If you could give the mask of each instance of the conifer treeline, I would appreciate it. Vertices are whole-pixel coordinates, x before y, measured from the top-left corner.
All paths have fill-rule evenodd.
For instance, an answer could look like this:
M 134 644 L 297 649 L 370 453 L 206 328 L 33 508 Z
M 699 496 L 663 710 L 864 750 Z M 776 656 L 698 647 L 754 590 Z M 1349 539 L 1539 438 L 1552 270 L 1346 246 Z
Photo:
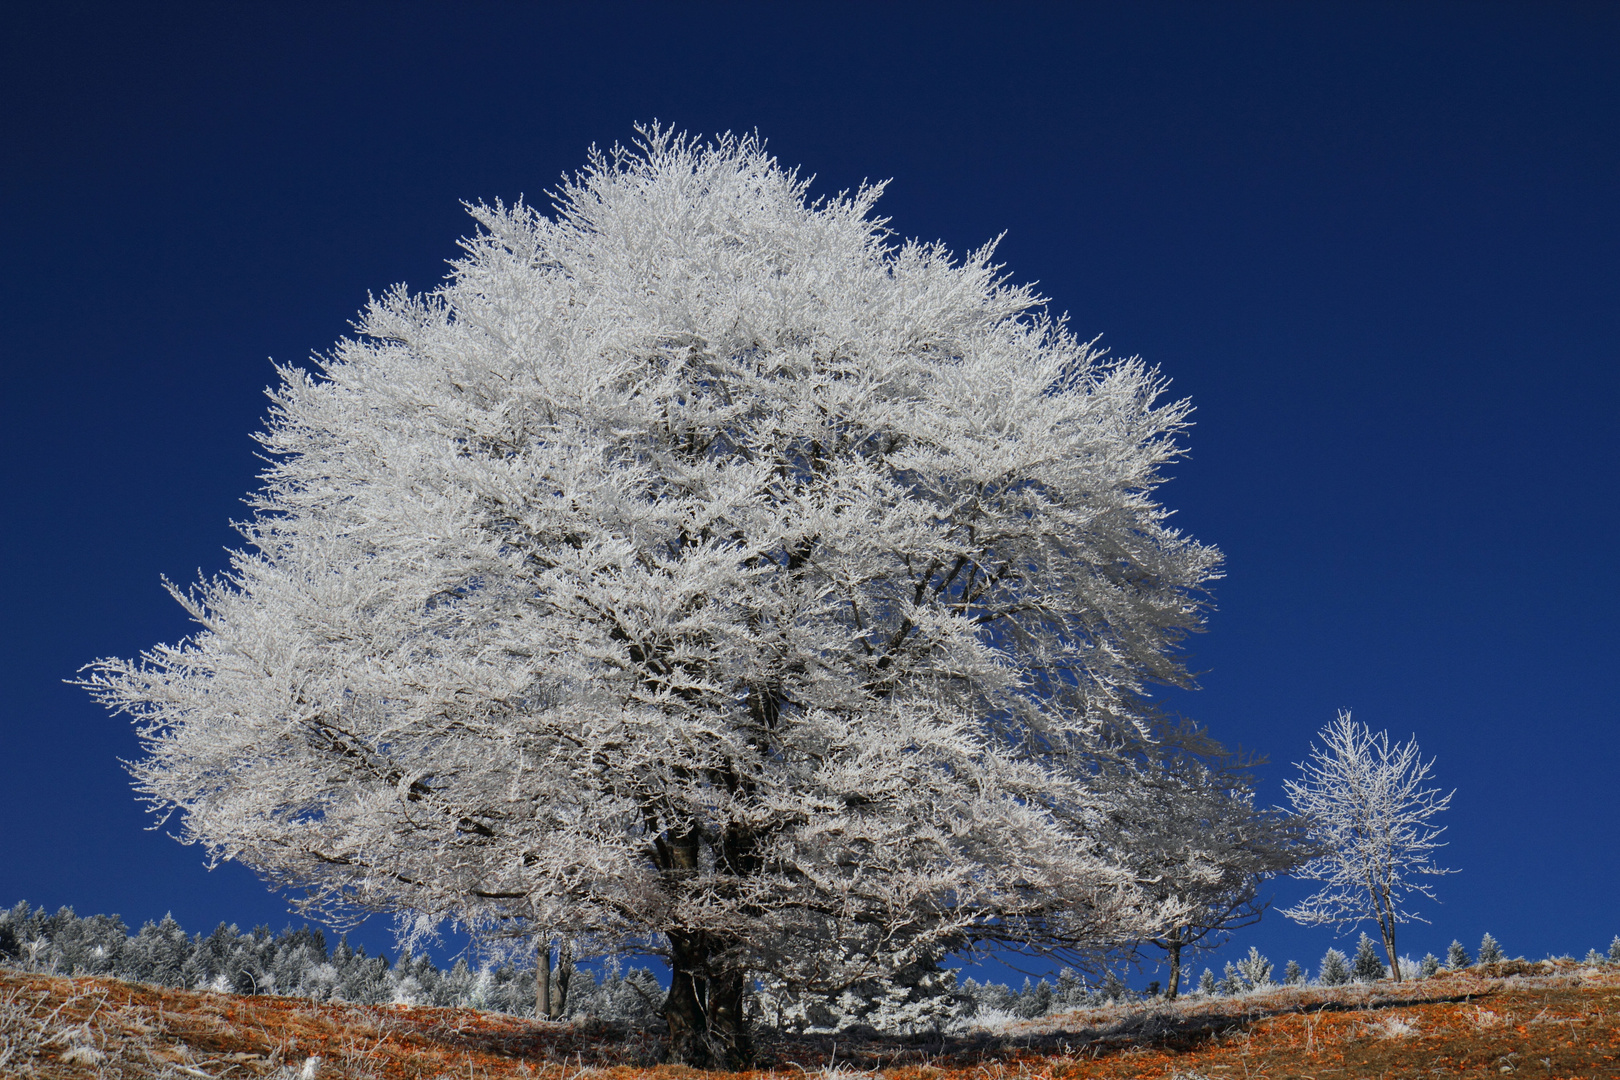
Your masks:
M 527 1016 L 535 1015 L 535 971 L 506 965 L 473 969 L 463 957 L 446 972 L 427 957 L 402 953 L 394 963 L 340 940 L 330 949 L 323 931 L 306 927 L 273 933 L 264 925 L 246 933 L 223 922 L 212 933 L 189 936 L 170 916 L 132 933 L 118 916 L 79 917 L 67 906 L 52 913 L 21 903 L 0 914 L 0 966 L 74 976 L 97 975 L 167 986 L 249 994 L 278 994 L 361 1004 L 407 1004 L 470 1007 Z M 1021 991 L 996 983 L 956 982 L 955 972 L 932 967 L 889 986 L 873 980 L 827 998 L 795 997 L 761 985 L 752 1002 L 752 1014 L 761 1022 L 794 1029 L 903 1031 L 953 1028 L 970 1019 L 1030 1018 L 1156 994 L 1158 983 L 1150 984 L 1146 995 L 1127 988 L 1111 971 L 1099 986 L 1064 968 L 1053 981 L 1025 979 Z M 603 974 L 573 973 L 563 1002 L 565 1017 L 655 1023 L 664 991 L 650 969 L 609 967 Z M 1195 993 L 1232 996 L 1272 986 L 1307 983 L 1307 973 L 1292 960 L 1276 981 L 1272 962 L 1251 947 L 1248 956 L 1226 966 L 1223 978 L 1206 969 Z M 1353 958 L 1329 948 L 1314 982 L 1325 986 L 1380 979 L 1389 974 L 1364 934 Z M 1620 964 L 1619 935 L 1605 954 L 1591 949 L 1585 963 Z M 1444 966 L 1455 970 L 1472 963 L 1460 942 L 1452 942 Z M 1494 937 L 1485 934 L 1478 963 L 1499 962 L 1503 955 Z M 1443 968 L 1432 954 L 1411 965 L 1414 975 L 1427 978 Z M 563 996 L 554 981 L 553 1001 Z
M 51 914 L 23 903 L 0 913 L 0 965 L 74 976 L 97 975 L 187 989 L 206 989 L 243 994 L 278 994 L 361 1004 L 399 1003 L 469 1007 L 533 1016 L 535 1009 L 535 972 L 506 965 L 473 969 L 462 957 L 446 972 L 429 957 L 402 952 L 392 965 L 384 955 L 368 956 L 363 946 L 351 948 L 343 938 L 330 948 L 322 931 L 306 927 L 273 933 L 264 925 L 247 932 L 222 922 L 212 933 L 189 936 L 172 917 L 145 924 L 133 935 L 118 916 L 78 917 L 66 906 Z M 607 1019 L 652 1020 L 663 993 L 653 972 L 642 967 L 623 974 L 611 968 L 598 978 L 581 971 L 569 983 L 565 1007 L 568 1017 L 594 1016 Z

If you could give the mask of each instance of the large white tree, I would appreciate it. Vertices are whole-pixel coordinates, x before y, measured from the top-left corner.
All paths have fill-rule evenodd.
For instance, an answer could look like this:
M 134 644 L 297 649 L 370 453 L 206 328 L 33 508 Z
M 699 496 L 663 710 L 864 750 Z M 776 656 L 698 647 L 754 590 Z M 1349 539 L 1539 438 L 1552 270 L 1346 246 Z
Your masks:
M 1113 947 L 1171 917 L 1085 827 L 1107 809 L 1074 760 L 1104 718 L 1130 716 L 1151 683 L 1184 683 L 1174 644 L 1199 625 L 1218 554 L 1171 529 L 1154 493 L 1189 411 L 1141 361 L 1108 359 L 1069 332 L 1032 289 L 1007 283 L 987 246 L 958 260 L 938 244 L 897 241 L 872 210 L 883 185 L 818 201 L 752 137 L 702 143 L 651 127 L 633 148 L 597 153 L 555 192 L 552 217 L 529 205 L 468 207 L 479 227 L 443 285 L 418 295 L 399 286 L 376 300 L 315 372 L 285 366 L 262 444 L 270 463 L 228 574 L 174 594 L 199 624 L 189 641 L 95 664 L 86 682 L 101 701 L 137 720 L 146 755 L 132 766 L 139 791 L 215 858 L 239 860 L 324 912 L 394 910 L 426 927 L 452 918 L 480 933 L 569 933 L 585 948 L 650 947 L 667 955 L 674 977 L 666 1007 L 675 1058 L 697 1063 L 748 1056 L 739 1010 L 749 972 L 830 988 L 972 942 L 1014 941 L 1075 949 Z
M 1309 760 L 1299 764 L 1301 779 L 1284 782 L 1295 811 L 1311 820 L 1323 853 L 1300 870 L 1299 877 L 1324 883 L 1318 891 L 1282 914 L 1305 925 L 1332 925 L 1342 930 L 1368 919 L 1377 924 L 1395 982 L 1403 981 L 1395 943 L 1396 926 L 1406 921 L 1426 921 L 1406 906 L 1414 894 L 1434 901 L 1434 892 L 1424 878 L 1451 873 L 1433 861 L 1444 829 L 1431 819 L 1448 808 L 1453 795 L 1427 785 L 1434 761 L 1424 762 L 1415 739 L 1392 745 L 1387 732 L 1376 733 L 1343 710 L 1320 733 L 1321 747 L 1313 745 Z

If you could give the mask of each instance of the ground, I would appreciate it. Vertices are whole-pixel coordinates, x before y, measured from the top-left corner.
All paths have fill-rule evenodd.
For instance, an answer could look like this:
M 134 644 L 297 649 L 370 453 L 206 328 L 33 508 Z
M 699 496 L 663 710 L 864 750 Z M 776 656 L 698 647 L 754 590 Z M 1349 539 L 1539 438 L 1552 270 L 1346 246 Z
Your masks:
M 1589 1080 L 1620 1076 L 1620 968 L 1583 968 L 1570 962 L 1517 963 L 1414 982 L 1333 988 L 1282 988 L 1240 997 L 1112 1007 L 1049 1016 L 998 1032 L 862 1039 L 760 1036 L 760 1068 L 742 1080 L 1029 1080 L 1261 1080 L 1311 1080 L 1529 1076 Z M 192 1077 L 294 1080 L 503 1080 L 524 1077 L 558 1080 L 697 1080 L 694 1070 L 656 1064 L 659 1034 L 610 1025 L 543 1023 L 474 1010 L 397 1006 L 320 1005 L 302 999 L 180 991 L 94 978 L 72 979 L 0 970 L 0 1078 L 166 1080 Z

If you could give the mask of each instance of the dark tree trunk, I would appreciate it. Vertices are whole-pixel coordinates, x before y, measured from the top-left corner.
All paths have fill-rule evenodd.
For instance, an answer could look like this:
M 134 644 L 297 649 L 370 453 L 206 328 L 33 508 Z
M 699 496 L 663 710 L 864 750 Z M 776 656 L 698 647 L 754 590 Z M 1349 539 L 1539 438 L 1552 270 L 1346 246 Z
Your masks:
M 543 937 L 538 941 L 537 954 L 536 991 L 536 1019 L 546 1020 L 552 1018 L 551 985 L 551 960 L 549 939 Z
M 575 971 L 572 950 L 571 938 L 564 938 L 559 945 L 557 956 L 556 988 L 553 1019 L 563 1019 L 566 1015 L 569 989 L 572 977 Z
M 1170 971 L 1169 969 L 1167 1000 L 1173 1001 L 1178 999 L 1181 974 L 1181 955 L 1182 943 L 1179 930 L 1175 930 L 1167 939 L 1166 946 L 1169 956 Z
M 1383 924 L 1380 928 L 1386 955 L 1389 959 L 1391 975 L 1394 982 L 1403 982 L 1403 975 L 1396 952 L 1394 928 L 1392 921 Z
M 740 1069 L 750 1066 L 753 1050 L 742 1012 L 746 980 L 743 972 L 711 972 L 708 966 L 716 950 L 705 934 L 670 933 L 672 979 L 663 1009 L 669 1033 L 668 1061 L 693 1067 Z

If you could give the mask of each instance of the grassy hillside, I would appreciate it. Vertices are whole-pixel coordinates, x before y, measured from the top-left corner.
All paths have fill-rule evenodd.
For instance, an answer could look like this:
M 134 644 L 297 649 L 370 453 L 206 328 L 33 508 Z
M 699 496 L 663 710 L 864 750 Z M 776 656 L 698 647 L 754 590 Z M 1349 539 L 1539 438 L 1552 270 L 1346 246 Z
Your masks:
M 1242 996 L 1084 1010 L 951 1037 L 761 1037 L 761 1067 L 750 1080 L 854 1080 L 864 1074 L 896 1080 L 1023 1080 L 1258 1078 L 1502 1077 L 1507 1074 L 1584 1079 L 1620 1076 L 1620 971 L 1565 962 L 1512 963 L 1409 983 L 1275 989 Z M 693 1071 L 655 1064 L 660 1034 L 626 1025 L 542 1023 L 501 1014 L 451 1008 L 318 1004 L 304 999 L 185 991 L 97 978 L 65 978 L 0 970 L 0 1076 L 22 1078 L 251 1078 L 322 1080 L 546 1077 L 550 1080 L 636 1080 L 693 1076 Z

